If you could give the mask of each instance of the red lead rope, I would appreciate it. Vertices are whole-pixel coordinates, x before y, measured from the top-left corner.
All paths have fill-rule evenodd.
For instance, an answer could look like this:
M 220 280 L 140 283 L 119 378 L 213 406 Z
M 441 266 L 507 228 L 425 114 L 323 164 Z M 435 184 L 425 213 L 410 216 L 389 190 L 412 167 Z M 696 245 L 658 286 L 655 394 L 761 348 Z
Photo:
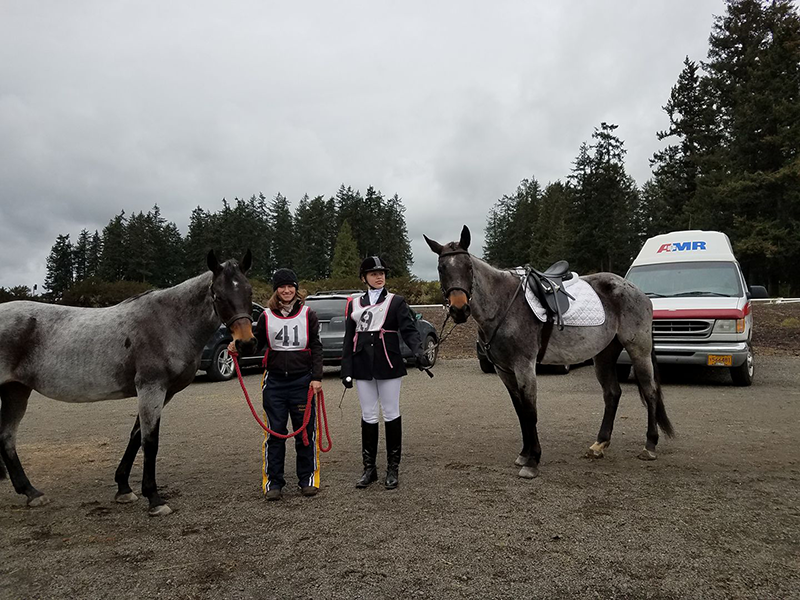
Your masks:
M 240 367 L 238 363 L 237 354 L 231 353 L 239 382 L 243 391 L 245 398 L 253 416 L 264 431 L 281 439 L 289 439 L 294 437 L 301 433 L 304 445 L 308 446 L 309 444 L 307 429 L 310 419 L 311 411 L 314 395 L 313 389 L 309 387 L 307 402 L 304 413 L 304 417 L 302 426 L 291 434 L 281 434 L 271 430 L 267 426 L 259 417 L 256 412 L 251 401 L 241 374 Z M 332 443 L 328 427 L 328 423 L 323 392 L 321 390 L 317 393 L 319 404 L 319 409 L 317 412 L 317 427 L 321 431 L 324 422 L 324 429 L 328 444 L 323 449 L 321 437 L 318 440 L 318 446 L 321 452 L 329 452 L 332 447 Z

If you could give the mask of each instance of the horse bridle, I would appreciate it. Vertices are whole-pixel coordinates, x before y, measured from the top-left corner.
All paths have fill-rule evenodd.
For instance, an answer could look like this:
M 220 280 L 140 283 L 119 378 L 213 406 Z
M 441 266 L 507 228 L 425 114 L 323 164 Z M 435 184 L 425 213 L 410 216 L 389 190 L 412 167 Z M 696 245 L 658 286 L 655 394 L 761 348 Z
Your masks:
M 251 313 L 236 313 L 229 319 L 224 323 L 229 330 L 233 324 L 237 321 L 246 318 L 251 321 Z M 215 313 L 218 317 L 222 320 L 220 313 L 217 308 L 216 304 L 217 300 L 217 297 L 212 288 L 210 288 L 212 299 L 212 306 Z
M 453 286 L 446 289 L 442 286 L 441 287 L 443 295 L 449 307 L 449 295 L 454 291 L 462 291 L 467 297 L 467 302 L 471 301 L 472 291 L 471 289 L 472 285 L 472 279 L 473 271 L 471 260 L 469 264 L 470 282 L 470 289 L 468 290 L 458 286 Z M 440 253 L 440 259 L 450 256 L 462 254 L 470 255 L 469 254 L 468 250 L 458 249 Z

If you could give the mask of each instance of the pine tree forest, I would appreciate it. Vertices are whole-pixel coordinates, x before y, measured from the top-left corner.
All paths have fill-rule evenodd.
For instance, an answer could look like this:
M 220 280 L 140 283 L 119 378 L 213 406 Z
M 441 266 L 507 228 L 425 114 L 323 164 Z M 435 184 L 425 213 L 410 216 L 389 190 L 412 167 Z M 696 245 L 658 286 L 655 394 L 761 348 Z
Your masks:
M 360 260 L 369 254 L 380 254 L 392 268 L 393 276 L 408 276 L 412 258 L 401 198 L 396 195 L 387 198 L 370 186 L 364 194 L 343 185 L 333 198 L 303 196 L 294 210 L 286 197 L 279 193 L 269 200 L 262 194 L 229 202 L 223 198 L 221 210 L 214 212 L 198 207 L 190 214 L 187 236 L 182 237 L 176 225 L 164 219 L 157 204 L 147 213 L 119 214 L 111 218 L 103 232 L 82 230 L 73 245 L 69 235 L 59 235 L 47 260 L 46 289 L 51 300 L 60 300 L 72 290 L 84 295 L 88 289 L 97 290 L 100 284 L 128 282 L 128 286 L 115 286 L 127 293 L 137 293 L 149 287 L 168 287 L 205 271 L 208 251 L 212 248 L 219 258 L 241 258 L 249 247 L 255 261 L 250 276 L 268 282 L 277 267 L 293 268 L 301 279 L 313 281 L 329 278 L 339 265 L 337 276 L 343 279 L 357 277 Z M 7 299 L 18 299 L 6 292 Z

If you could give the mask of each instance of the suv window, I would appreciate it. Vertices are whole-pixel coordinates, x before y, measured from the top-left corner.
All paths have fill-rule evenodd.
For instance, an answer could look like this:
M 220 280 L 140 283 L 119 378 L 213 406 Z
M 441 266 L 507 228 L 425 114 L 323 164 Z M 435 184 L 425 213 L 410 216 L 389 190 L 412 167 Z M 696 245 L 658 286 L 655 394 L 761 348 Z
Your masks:
M 308 297 L 306 300 L 306 305 L 315 311 L 319 320 L 326 321 L 336 317 L 343 317 L 345 313 L 347 298 L 343 297 Z

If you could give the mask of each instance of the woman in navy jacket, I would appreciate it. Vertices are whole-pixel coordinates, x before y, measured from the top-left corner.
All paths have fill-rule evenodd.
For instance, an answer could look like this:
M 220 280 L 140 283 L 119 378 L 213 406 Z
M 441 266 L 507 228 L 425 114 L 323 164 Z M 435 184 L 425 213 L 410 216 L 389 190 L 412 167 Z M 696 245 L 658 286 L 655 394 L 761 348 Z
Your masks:
M 341 377 L 346 388 L 352 387 L 355 380 L 362 412 L 362 453 L 364 472 L 355 487 L 362 488 L 377 480 L 376 458 L 379 433 L 379 409 L 383 412 L 386 436 L 387 460 L 386 489 L 395 489 L 398 484 L 398 474 L 402 443 L 402 432 L 399 402 L 401 378 L 407 374 L 400 347 L 400 335 L 415 355 L 419 369 L 431 365 L 422 350 L 421 340 L 404 297 L 387 292 L 385 286 L 386 265 L 375 255 L 363 260 L 360 269 L 360 277 L 370 287 L 366 293 L 351 300 L 346 308 L 346 330 L 343 352 Z

